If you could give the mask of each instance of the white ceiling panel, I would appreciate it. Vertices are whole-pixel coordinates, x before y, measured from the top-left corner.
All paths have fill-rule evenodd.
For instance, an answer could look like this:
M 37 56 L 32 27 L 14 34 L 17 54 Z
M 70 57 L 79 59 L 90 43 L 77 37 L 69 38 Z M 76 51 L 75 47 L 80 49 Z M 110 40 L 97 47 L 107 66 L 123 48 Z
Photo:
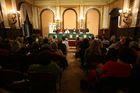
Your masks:
M 41 6 L 41 5 L 45 6 L 43 5 L 104 5 L 109 3 L 113 1 L 116 1 L 114 0 L 33 0 L 34 4 L 37 5 Z

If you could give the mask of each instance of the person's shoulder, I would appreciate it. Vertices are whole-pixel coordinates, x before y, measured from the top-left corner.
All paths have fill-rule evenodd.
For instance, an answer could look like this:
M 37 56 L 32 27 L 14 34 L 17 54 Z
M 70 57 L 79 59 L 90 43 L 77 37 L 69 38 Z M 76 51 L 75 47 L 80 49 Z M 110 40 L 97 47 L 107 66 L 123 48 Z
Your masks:
M 39 69 L 41 65 L 39 64 L 32 64 L 31 66 L 30 64 L 28 71 L 31 72 L 35 72 Z
M 40 64 L 33 64 L 29 66 L 31 67 L 30 68 L 40 67 Z
M 104 64 L 112 65 L 110 64 L 115 64 L 117 63 L 111 60 L 108 61 Z

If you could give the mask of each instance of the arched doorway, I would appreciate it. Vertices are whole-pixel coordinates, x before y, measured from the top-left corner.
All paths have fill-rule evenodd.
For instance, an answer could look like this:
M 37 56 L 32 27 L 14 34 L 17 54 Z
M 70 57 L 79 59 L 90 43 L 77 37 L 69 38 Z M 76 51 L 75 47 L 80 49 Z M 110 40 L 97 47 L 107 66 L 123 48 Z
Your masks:
M 77 14 L 75 10 L 70 8 L 68 9 L 66 9 L 63 13 L 63 23 L 62 21 L 63 27 L 61 28 L 66 29 L 67 28 L 68 29 L 72 29 L 76 28 L 77 30 Z
M 45 9 L 41 11 L 40 17 L 41 19 L 40 18 L 41 23 L 40 21 L 41 25 L 42 36 L 44 37 L 47 37 L 49 33 L 49 27 L 50 23 L 53 23 L 54 21 L 54 14 L 52 10 L 49 9 Z
M 88 28 L 90 33 L 96 36 L 97 34 L 98 36 L 99 31 L 98 33 L 100 26 L 100 14 L 99 10 L 95 9 L 96 8 L 92 8 L 88 10 L 86 14 L 86 22 L 85 27 Z

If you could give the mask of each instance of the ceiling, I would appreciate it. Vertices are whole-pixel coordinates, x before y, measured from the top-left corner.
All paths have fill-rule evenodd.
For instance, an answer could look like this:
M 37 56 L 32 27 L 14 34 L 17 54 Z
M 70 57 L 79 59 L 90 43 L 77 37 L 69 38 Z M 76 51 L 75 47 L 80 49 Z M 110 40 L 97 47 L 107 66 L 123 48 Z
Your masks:
M 67 6 L 80 5 L 105 5 L 114 1 L 116 0 L 33 0 L 34 4 L 40 6 L 53 5 L 62 5 Z

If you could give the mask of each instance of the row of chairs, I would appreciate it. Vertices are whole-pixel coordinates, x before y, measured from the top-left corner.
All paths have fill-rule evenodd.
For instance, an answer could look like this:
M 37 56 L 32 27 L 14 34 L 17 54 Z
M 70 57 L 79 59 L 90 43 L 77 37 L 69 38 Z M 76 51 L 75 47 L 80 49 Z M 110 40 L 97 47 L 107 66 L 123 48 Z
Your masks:
M 58 88 L 61 89 L 61 76 L 58 78 L 54 77 L 53 74 L 48 72 L 44 73 L 37 72 L 27 73 L 24 74 L 17 71 L 9 70 L 1 70 L 0 73 L 0 88 L 3 88 L 8 90 L 13 93 L 45 93 L 43 92 L 50 93 L 56 93 Z

